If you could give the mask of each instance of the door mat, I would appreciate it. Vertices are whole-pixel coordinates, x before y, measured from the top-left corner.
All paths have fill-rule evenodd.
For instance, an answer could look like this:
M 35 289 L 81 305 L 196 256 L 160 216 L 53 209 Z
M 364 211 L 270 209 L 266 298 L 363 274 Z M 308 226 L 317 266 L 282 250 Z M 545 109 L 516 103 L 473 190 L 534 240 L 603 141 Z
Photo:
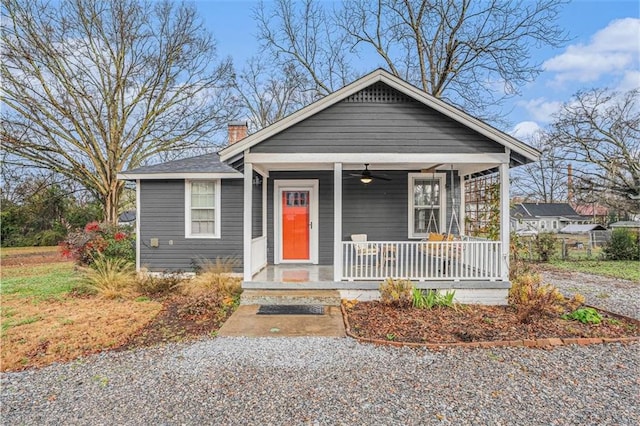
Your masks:
M 320 305 L 261 305 L 257 313 L 259 315 L 324 315 L 324 306 Z

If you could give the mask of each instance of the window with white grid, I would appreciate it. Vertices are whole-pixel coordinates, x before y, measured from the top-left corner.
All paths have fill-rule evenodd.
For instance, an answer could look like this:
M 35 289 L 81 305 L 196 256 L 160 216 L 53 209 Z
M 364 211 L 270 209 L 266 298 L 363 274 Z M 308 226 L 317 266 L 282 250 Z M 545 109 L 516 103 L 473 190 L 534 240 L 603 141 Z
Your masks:
M 219 238 L 220 234 L 220 180 L 209 180 L 205 181 L 195 180 L 186 182 L 185 201 L 185 215 L 186 225 L 185 229 L 187 238 Z

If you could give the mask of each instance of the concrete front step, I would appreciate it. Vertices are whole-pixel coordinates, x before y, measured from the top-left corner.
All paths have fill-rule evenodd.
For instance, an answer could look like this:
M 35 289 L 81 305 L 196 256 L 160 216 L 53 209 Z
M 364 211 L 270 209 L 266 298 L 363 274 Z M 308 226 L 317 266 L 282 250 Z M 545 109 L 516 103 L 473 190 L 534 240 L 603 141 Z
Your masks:
M 314 305 L 339 306 L 341 300 L 339 291 L 333 290 L 251 290 L 245 289 L 241 296 L 241 305 Z

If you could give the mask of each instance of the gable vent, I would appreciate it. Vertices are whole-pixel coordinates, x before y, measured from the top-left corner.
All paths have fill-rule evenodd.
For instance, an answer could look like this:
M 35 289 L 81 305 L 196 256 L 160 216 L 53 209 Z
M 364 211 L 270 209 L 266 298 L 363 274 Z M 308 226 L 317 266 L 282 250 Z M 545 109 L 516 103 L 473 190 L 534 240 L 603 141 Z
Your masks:
M 413 101 L 412 99 L 405 95 L 381 82 L 378 82 L 346 98 L 344 101 L 351 103 L 408 103 Z

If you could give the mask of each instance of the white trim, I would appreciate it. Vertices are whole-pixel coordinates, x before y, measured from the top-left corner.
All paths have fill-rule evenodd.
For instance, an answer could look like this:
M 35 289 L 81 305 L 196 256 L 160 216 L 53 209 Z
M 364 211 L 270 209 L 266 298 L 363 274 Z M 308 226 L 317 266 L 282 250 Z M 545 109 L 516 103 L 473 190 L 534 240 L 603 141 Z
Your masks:
M 249 162 L 244 162 L 244 169 L 243 196 L 243 277 L 244 281 L 251 281 L 253 276 L 252 271 L 252 202 L 253 180 L 253 164 Z
M 464 178 L 463 174 L 459 176 L 460 184 L 459 182 L 460 192 L 460 201 L 459 224 L 459 235 L 465 235 L 466 229 L 466 225 L 465 221 L 466 215 L 466 200 L 465 193 L 466 187 Z
M 509 207 L 510 201 L 509 194 L 510 190 L 509 169 L 509 163 L 504 163 L 499 166 L 500 172 L 500 233 L 502 265 L 502 281 L 508 281 L 509 277 L 510 223 L 510 211 Z
M 268 181 L 268 177 L 263 176 L 262 185 L 262 236 L 266 237 L 267 235 L 267 195 Z
M 516 152 L 533 161 L 537 161 L 540 155 L 539 151 L 473 117 L 417 88 L 384 70 L 379 69 L 328 95 L 316 102 L 240 141 L 223 149 L 219 152 L 221 161 L 225 161 L 231 157 L 253 146 L 312 116 L 370 85 L 380 81 L 394 88 L 404 94 L 428 106 L 463 125 Z
M 185 202 L 184 206 L 185 210 L 185 239 L 221 239 L 221 181 L 218 179 L 185 179 Z M 191 225 L 191 183 L 196 181 L 209 182 L 213 182 L 214 186 L 214 234 L 192 234 Z
M 342 261 L 343 257 L 342 248 L 343 250 L 342 241 L 342 187 L 343 183 L 342 176 L 342 163 L 334 163 L 334 243 L 334 254 L 333 265 L 334 281 L 340 281 L 342 278 Z
M 274 181 L 274 189 L 273 193 L 274 199 L 274 214 L 273 218 L 274 222 L 274 264 L 287 263 L 305 263 L 318 264 L 319 240 L 319 179 L 300 179 L 296 180 L 284 179 L 278 179 Z M 309 234 L 310 256 L 310 260 L 283 260 L 282 255 L 282 214 L 281 203 L 283 190 L 310 190 L 310 230 Z
M 428 153 L 276 153 L 248 153 L 245 158 L 248 162 L 264 164 L 287 164 L 326 163 L 330 165 L 336 162 L 358 164 L 366 163 L 391 164 L 397 163 L 408 164 L 414 164 L 420 168 L 429 163 L 482 164 L 495 165 L 509 161 L 505 153 L 464 154 Z
M 228 179 L 239 179 L 244 176 L 240 173 L 172 173 L 169 172 L 165 173 L 155 173 L 151 174 L 139 173 L 120 173 L 116 175 L 119 180 L 139 180 L 137 179 L 146 180 L 180 180 L 184 179 L 201 180 Z
M 408 238 L 411 239 L 423 238 L 427 237 L 427 234 L 414 234 L 414 196 L 413 192 L 414 188 L 414 181 L 417 179 L 439 180 L 440 195 L 439 216 L 439 233 L 444 233 L 446 226 L 446 212 L 447 208 L 446 187 L 446 173 L 408 173 L 407 204 L 408 202 Z
M 135 227 L 136 237 L 136 263 L 135 265 L 137 273 L 138 271 L 139 273 L 141 264 L 140 260 L 141 246 L 140 234 L 141 204 L 141 194 L 140 181 L 138 178 L 136 181 L 136 223 Z

